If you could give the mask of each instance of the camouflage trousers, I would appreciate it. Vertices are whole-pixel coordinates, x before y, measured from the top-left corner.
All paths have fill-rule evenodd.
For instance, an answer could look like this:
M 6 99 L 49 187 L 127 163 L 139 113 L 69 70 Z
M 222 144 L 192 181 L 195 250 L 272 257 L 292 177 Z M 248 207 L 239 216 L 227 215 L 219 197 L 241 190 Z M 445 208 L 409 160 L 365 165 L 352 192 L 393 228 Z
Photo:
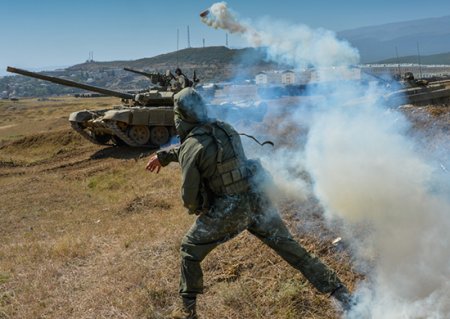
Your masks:
M 194 297 L 198 294 L 203 292 L 203 275 L 201 267 L 202 260 L 217 246 L 231 239 L 243 231 L 247 230 L 261 240 L 292 266 L 300 271 L 312 284 L 318 290 L 323 293 L 332 293 L 341 283 L 336 274 L 316 257 L 308 252 L 294 240 L 281 218 L 277 210 L 272 206 L 268 200 L 254 194 L 244 194 L 217 198 L 209 211 L 199 216 L 196 221 L 182 240 L 181 249 L 182 265 L 181 263 L 180 294 L 186 297 Z

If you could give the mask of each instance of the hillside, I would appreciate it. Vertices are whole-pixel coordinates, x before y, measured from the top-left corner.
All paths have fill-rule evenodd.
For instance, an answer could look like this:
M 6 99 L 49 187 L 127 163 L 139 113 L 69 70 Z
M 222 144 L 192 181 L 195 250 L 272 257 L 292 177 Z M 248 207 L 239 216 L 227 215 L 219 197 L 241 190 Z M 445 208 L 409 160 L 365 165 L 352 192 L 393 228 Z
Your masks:
M 152 57 L 129 61 L 95 62 L 91 62 L 75 65 L 67 69 L 67 71 L 92 71 L 108 69 L 114 69 L 126 67 L 142 70 L 165 72 L 167 70 L 174 70 L 178 65 L 187 74 L 191 75 L 195 69 L 197 73 L 204 81 L 222 81 L 230 79 L 236 76 L 236 70 L 240 69 L 241 76 L 248 77 L 252 77 L 262 68 L 266 69 L 275 66 L 271 63 L 265 61 L 265 51 L 251 48 L 232 49 L 222 46 L 214 46 L 216 47 L 194 48 L 189 48 Z
M 265 61 L 263 52 L 252 49 L 246 49 L 234 50 L 223 47 L 202 48 L 181 50 L 178 55 L 179 65 L 188 76 L 192 77 L 194 69 L 203 84 L 211 81 L 218 82 L 234 79 L 254 79 L 255 74 L 264 70 L 279 68 L 290 68 L 286 66 L 280 66 Z M 149 78 L 122 70 L 125 67 L 152 72 L 156 71 L 163 72 L 168 69 L 173 71 L 176 64 L 176 51 L 151 58 L 127 61 L 93 62 L 75 65 L 63 70 L 42 72 L 46 74 L 96 86 L 122 91 L 146 89 L 150 84 Z M 86 91 L 25 77 L 19 75 L 0 78 L 0 96 L 22 97 L 41 97 L 79 93 L 86 93 Z M 450 64 L 450 52 L 427 56 L 421 55 L 421 64 Z M 374 63 L 418 63 L 417 55 L 391 58 L 384 60 L 377 61 Z M 240 73 L 236 74 L 237 69 Z
M 371 63 L 396 56 L 396 47 L 400 56 L 417 55 L 417 44 L 422 55 L 427 55 L 438 54 L 444 52 L 450 52 L 450 16 L 424 19 L 371 26 L 338 32 L 339 37 L 347 40 L 360 51 L 362 63 Z
M 164 54 L 153 57 L 127 61 L 94 62 L 88 62 L 72 66 L 66 69 L 54 71 L 43 72 L 48 75 L 65 78 L 75 81 L 110 89 L 124 91 L 145 89 L 150 86 L 150 80 L 144 76 L 124 71 L 123 67 L 144 71 L 165 73 L 167 69 L 173 72 L 178 65 L 188 77 L 192 78 L 194 70 L 202 83 L 227 81 L 232 79 L 237 80 L 252 79 L 259 71 L 282 67 L 266 61 L 264 50 L 250 48 L 238 49 L 231 49 L 221 46 L 217 47 L 190 48 Z M 0 79 L 0 94 L 18 97 L 37 97 L 66 94 L 85 93 L 85 91 L 38 80 L 22 76 L 8 76 Z

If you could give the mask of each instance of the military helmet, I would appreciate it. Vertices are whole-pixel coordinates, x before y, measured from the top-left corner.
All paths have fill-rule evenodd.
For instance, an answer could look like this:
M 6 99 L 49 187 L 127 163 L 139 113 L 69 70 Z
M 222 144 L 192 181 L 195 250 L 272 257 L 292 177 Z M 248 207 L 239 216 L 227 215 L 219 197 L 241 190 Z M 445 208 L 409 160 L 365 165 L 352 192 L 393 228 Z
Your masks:
M 174 99 L 174 117 L 175 127 L 177 132 L 180 137 L 181 141 L 183 141 L 190 131 L 200 124 L 204 123 L 208 120 L 206 106 L 201 96 L 192 88 L 188 87 L 175 94 Z
M 197 91 L 190 87 L 188 87 L 175 94 L 174 99 L 174 112 L 176 117 L 183 121 L 194 124 L 195 123 L 200 123 L 204 122 L 208 119 L 207 114 L 207 109 L 203 99 Z

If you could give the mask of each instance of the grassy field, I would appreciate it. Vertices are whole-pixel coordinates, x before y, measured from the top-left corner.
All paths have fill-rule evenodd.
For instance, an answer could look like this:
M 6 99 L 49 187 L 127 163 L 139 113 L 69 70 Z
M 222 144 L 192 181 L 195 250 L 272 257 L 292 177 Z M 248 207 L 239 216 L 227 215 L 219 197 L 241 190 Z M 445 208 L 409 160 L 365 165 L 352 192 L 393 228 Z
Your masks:
M 103 147 L 91 144 L 69 128 L 68 113 L 86 108 L 91 109 L 106 108 L 117 101 L 109 98 L 78 99 L 72 98 L 56 98 L 48 101 L 24 100 L 16 102 L 0 100 L 0 318 L 146 318 L 150 319 L 167 318 L 178 301 L 179 245 L 182 237 L 195 218 L 185 213 L 179 198 L 180 176 L 179 166 L 172 164 L 156 175 L 145 172 L 144 167 L 151 150 L 115 147 Z M 203 263 L 206 291 L 199 299 L 199 312 L 202 318 L 339 318 L 339 312 L 329 297 L 318 294 L 306 280 L 254 237 L 244 232 L 235 239 L 221 246 L 210 254 Z M 337 235 L 323 227 L 308 231 L 310 223 L 322 224 L 320 207 L 311 203 L 289 201 L 281 204 L 280 211 L 295 236 L 305 247 L 325 260 L 352 289 L 361 276 L 353 270 L 348 252 L 336 248 L 330 243 Z M 299 219 L 297 213 L 302 210 L 307 211 Z

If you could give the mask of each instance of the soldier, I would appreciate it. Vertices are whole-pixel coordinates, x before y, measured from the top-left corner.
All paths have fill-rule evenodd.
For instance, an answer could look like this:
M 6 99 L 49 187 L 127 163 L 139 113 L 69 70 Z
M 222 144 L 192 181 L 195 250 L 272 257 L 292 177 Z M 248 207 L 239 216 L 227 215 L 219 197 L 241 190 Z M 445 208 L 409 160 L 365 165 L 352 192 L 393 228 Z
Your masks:
M 177 81 L 180 88 L 183 89 L 189 86 L 188 83 L 189 82 L 187 78 L 182 72 L 180 68 L 177 68 L 175 71 L 176 76 L 175 77 L 176 81 Z
M 175 92 L 178 92 L 184 88 L 192 86 L 192 82 L 183 74 L 180 68 L 178 68 L 174 71 L 176 75 L 173 75 L 168 69 L 166 72 L 166 78 L 168 78 L 170 82 L 171 90 Z
M 179 292 L 182 298 L 182 307 L 175 312 L 172 318 L 196 319 L 196 295 L 203 293 L 203 276 L 200 263 L 215 247 L 231 239 L 246 229 L 273 249 L 292 266 L 300 271 L 320 292 L 329 294 L 338 300 L 344 309 L 349 310 L 351 303 L 351 295 L 334 272 L 313 255 L 309 253 L 294 240 L 281 218 L 278 212 L 260 186 L 268 179 L 268 175 L 258 161 L 246 159 L 239 135 L 229 124 L 207 118 L 206 106 L 200 96 L 193 88 L 186 88 L 175 95 L 175 125 L 181 140 L 181 145 L 169 151 L 160 151 L 149 160 L 146 167 L 149 171 L 158 173 L 161 167 L 175 161 L 180 162 L 182 173 L 182 200 L 189 213 L 198 215 L 194 224 L 184 237 L 181 246 L 181 275 Z

